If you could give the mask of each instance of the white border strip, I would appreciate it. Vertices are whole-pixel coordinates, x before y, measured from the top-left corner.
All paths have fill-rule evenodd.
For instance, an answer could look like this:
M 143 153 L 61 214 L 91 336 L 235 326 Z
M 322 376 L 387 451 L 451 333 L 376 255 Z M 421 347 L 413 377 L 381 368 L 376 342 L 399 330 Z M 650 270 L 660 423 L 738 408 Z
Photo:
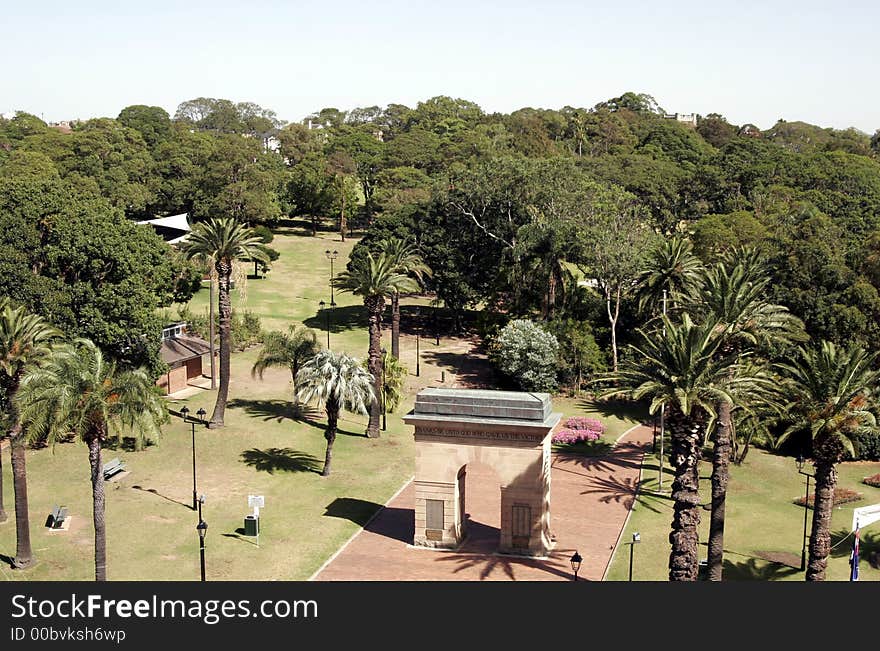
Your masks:
M 602 574 L 601 582 L 605 582 L 611 565 L 615 557 L 621 542 L 623 534 L 627 527 L 630 517 L 640 493 L 643 478 L 645 457 L 648 455 L 644 451 L 640 464 L 638 483 L 633 496 L 632 508 L 628 509 L 627 515 L 618 535 L 618 537 L 611 555 Z M 619 437 L 615 443 L 615 446 L 626 435 L 638 427 L 644 426 L 640 424 L 632 427 Z
M 392 501 L 414 480 L 414 476 L 412 476 L 378 509 L 374 513 L 346 542 L 321 565 L 319 569 L 312 574 L 307 581 L 313 581 L 338 555 L 342 553 L 345 549 Z

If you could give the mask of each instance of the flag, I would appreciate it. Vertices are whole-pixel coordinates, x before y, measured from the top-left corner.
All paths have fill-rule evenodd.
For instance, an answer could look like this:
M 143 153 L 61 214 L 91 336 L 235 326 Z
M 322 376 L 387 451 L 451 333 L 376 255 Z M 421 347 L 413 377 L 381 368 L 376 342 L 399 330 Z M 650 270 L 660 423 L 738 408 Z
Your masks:
M 859 581 L 859 551 L 860 531 L 857 523 L 852 551 L 850 560 L 851 572 L 850 581 Z

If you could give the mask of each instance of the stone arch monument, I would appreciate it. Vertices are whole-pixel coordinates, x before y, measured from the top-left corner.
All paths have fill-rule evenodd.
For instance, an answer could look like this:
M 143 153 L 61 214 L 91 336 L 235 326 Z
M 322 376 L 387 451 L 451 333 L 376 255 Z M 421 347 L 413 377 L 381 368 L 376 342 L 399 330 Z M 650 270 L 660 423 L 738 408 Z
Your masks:
M 415 426 L 416 457 L 415 484 L 415 524 L 414 545 L 450 549 L 457 548 L 466 537 L 465 467 L 471 462 L 479 462 L 493 468 L 500 480 L 501 502 L 500 552 L 545 557 L 552 547 L 550 532 L 550 433 L 562 415 L 553 412 L 549 394 L 485 390 L 426 388 L 417 395 L 414 410 L 404 417 L 404 422 Z

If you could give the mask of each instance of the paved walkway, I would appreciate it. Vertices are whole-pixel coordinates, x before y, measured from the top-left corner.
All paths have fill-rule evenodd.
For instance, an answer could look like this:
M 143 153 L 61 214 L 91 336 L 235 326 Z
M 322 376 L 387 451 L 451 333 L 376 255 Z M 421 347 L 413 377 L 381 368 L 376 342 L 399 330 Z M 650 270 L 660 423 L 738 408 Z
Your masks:
M 414 490 L 411 482 L 313 578 L 322 581 L 345 580 L 362 581 L 451 580 L 572 580 L 569 558 L 577 548 L 584 560 L 578 577 L 588 580 L 601 580 L 633 501 L 643 455 L 652 441 L 652 428 L 640 425 L 629 432 L 607 456 L 594 458 L 554 454 L 551 473 L 551 528 L 558 544 L 545 561 L 494 554 L 499 539 L 500 499 L 497 480 L 492 469 L 476 464 L 468 464 L 467 477 L 468 539 L 458 551 L 438 551 L 412 547 Z

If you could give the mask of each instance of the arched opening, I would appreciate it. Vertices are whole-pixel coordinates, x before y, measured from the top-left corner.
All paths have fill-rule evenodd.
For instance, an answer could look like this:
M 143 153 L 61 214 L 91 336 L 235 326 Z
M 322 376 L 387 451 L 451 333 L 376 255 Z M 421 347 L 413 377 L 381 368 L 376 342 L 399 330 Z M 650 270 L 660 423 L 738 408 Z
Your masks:
M 465 550 L 472 552 L 493 553 L 498 550 L 500 543 L 501 509 L 501 484 L 498 474 L 490 465 L 476 461 L 470 461 L 458 470 L 458 507 L 461 514 L 461 524 Z

